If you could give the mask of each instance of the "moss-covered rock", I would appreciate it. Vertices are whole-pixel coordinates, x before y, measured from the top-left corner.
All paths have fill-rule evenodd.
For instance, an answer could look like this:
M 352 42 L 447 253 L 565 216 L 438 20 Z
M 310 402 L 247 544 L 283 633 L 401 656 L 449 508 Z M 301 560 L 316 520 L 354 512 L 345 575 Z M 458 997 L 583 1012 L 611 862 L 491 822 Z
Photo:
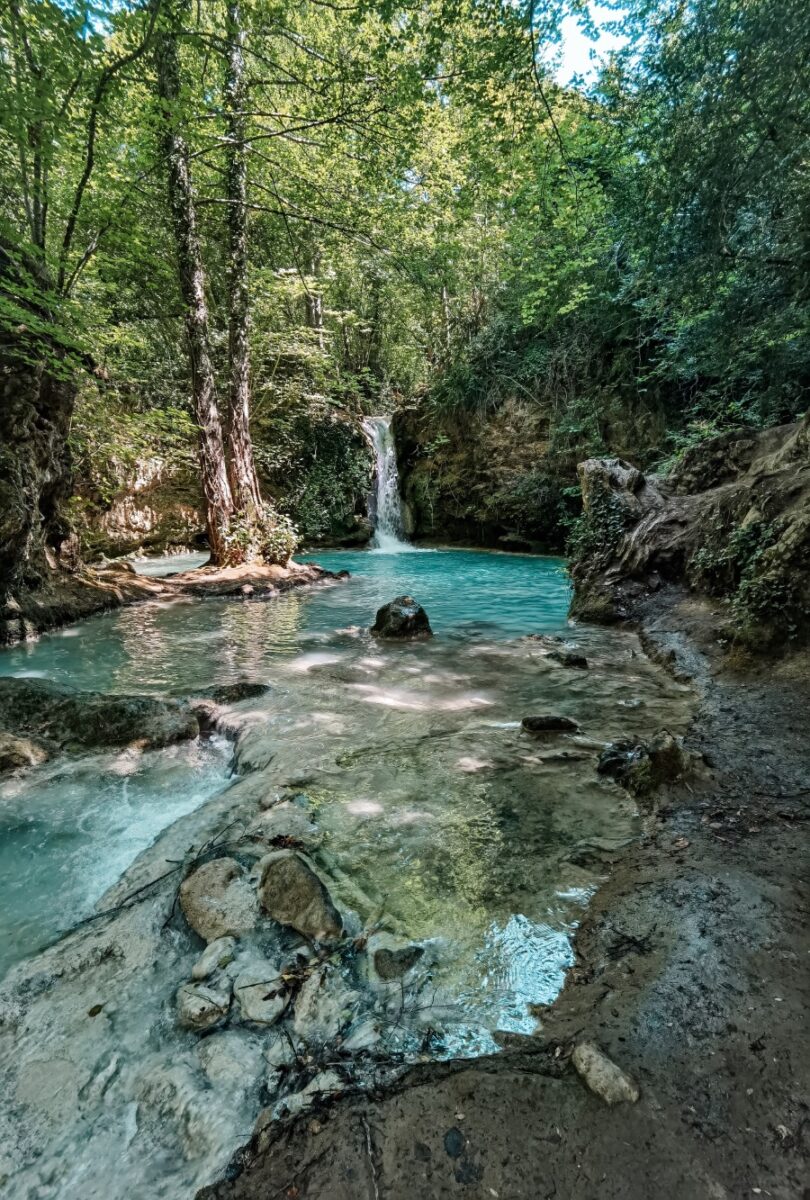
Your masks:
M 800 423 L 733 438 L 726 434 L 691 450 L 668 477 L 643 476 L 628 464 L 606 459 L 589 460 L 579 466 L 585 512 L 576 537 L 572 539 L 574 592 L 572 614 L 585 619 L 608 621 L 631 616 L 639 600 L 666 581 L 684 583 L 694 590 L 725 600 L 733 640 L 760 649 L 775 648 L 791 640 L 806 640 L 810 631 L 810 416 Z

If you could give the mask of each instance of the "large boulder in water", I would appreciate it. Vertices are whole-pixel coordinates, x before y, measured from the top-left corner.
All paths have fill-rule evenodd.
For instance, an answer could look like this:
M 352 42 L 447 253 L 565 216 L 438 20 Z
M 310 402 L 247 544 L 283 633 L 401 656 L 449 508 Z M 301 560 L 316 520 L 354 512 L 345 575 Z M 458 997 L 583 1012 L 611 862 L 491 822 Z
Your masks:
M 432 631 L 427 614 L 420 604 L 409 596 L 403 595 L 396 598 L 378 610 L 374 624 L 371 628 L 371 633 L 380 638 L 400 640 L 432 637 Z
M 279 923 L 292 928 L 307 938 L 318 941 L 338 940 L 343 934 L 342 919 L 327 889 L 305 856 L 293 850 L 282 850 L 263 857 L 258 866 L 260 874 L 259 897 L 266 912 Z
M 221 857 L 203 864 L 182 882 L 179 893 L 180 906 L 188 923 L 195 932 L 207 942 L 212 942 L 227 936 L 238 937 L 253 930 L 259 916 L 256 895 L 241 865 L 231 857 Z
M 196 737 L 199 731 L 198 719 L 188 708 L 174 701 L 164 701 L 149 697 L 113 695 L 81 691 L 38 678 L 0 677 L 0 729 L 20 737 L 33 736 L 47 747 L 81 750 L 123 746 L 134 743 L 147 748 L 165 746 L 184 739 Z

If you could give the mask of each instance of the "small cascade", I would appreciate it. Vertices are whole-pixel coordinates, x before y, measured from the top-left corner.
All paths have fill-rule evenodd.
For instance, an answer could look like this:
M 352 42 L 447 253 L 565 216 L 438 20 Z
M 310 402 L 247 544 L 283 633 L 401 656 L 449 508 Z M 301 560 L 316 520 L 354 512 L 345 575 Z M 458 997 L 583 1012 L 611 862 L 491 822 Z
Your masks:
M 374 451 L 376 463 L 375 477 L 376 488 L 372 506 L 374 528 L 373 547 L 385 553 L 395 553 L 412 549 L 404 539 L 404 531 L 395 445 L 390 417 L 382 416 L 363 419 L 363 426 Z

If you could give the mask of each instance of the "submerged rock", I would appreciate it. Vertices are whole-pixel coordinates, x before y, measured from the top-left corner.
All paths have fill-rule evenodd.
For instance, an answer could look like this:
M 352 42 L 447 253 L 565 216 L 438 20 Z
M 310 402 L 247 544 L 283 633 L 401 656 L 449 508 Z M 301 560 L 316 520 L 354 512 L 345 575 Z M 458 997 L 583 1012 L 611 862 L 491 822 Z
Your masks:
M 199 731 L 198 720 L 189 709 L 176 702 L 138 696 L 114 696 L 76 690 L 41 679 L 9 677 L 0 679 L 0 729 L 22 738 L 33 735 L 45 744 L 64 749 L 84 749 L 123 746 L 133 743 L 146 747 L 162 747 L 181 740 L 196 737 Z
M 192 980 L 202 980 L 207 978 L 217 970 L 229 965 L 233 960 L 237 941 L 229 935 L 216 939 L 209 944 L 192 969 Z
M 247 830 L 247 837 L 262 841 L 268 845 L 280 845 L 287 841 L 297 843 L 307 849 L 316 849 L 322 842 L 323 836 L 317 826 L 311 822 L 306 808 L 289 801 L 283 801 L 262 812 L 256 817 Z
M 266 694 L 271 687 L 267 684 L 245 680 L 241 680 L 228 684 L 217 685 L 206 691 L 206 696 L 219 704 L 234 704 L 250 699 L 254 699 Z
M 230 985 L 216 988 L 196 983 L 184 983 L 178 990 L 176 997 L 178 1020 L 182 1026 L 200 1032 L 214 1027 L 226 1017 L 230 1008 Z
M 255 927 L 259 914 L 256 896 L 241 865 L 232 858 L 222 857 L 204 864 L 191 874 L 181 885 L 179 893 L 180 906 L 187 921 L 194 931 L 209 942 L 228 936 L 240 936 L 251 931 Z
M 294 1027 L 296 1034 L 307 1043 L 327 1043 L 333 1041 L 339 1033 L 352 1019 L 360 995 L 347 987 L 337 971 L 325 965 L 311 974 L 301 988 L 295 1000 Z
M 588 669 L 588 662 L 586 657 L 577 651 L 564 649 L 555 649 L 550 652 L 548 657 L 558 662 L 562 665 L 566 667 L 578 669 Z
M 198 1044 L 197 1053 L 203 1068 L 210 1082 L 216 1087 L 232 1091 L 244 1091 L 255 1087 L 264 1069 L 264 1062 L 261 1054 L 259 1037 L 246 1031 L 224 1030 L 203 1039 Z
M 260 874 L 259 897 L 266 912 L 279 923 L 292 928 L 306 937 L 318 941 L 336 940 L 341 937 L 343 930 L 342 919 L 326 887 L 306 858 L 297 851 L 283 850 L 265 856 L 259 864 Z
M 569 717 L 558 715 L 546 714 L 544 715 L 532 716 L 523 718 L 522 723 L 523 730 L 531 734 L 537 734 L 549 732 L 575 732 L 579 730 L 579 724 Z
M 424 947 L 405 941 L 382 931 L 371 936 L 367 943 L 367 950 L 370 974 L 373 982 L 389 983 L 403 978 L 424 955 Z
M 234 993 L 243 1020 L 253 1023 L 272 1026 L 280 1017 L 287 1006 L 287 991 L 278 966 L 270 961 L 257 961 L 242 969 L 234 981 Z
M 44 749 L 29 739 L 19 737 L 0 731 L 0 774 L 27 768 L 38 765 L 47 759 L 48 755 Z
M 639 1088 L 633 1080 L 593 1043 L 579 1042 L 572 1053 L 572 1063 L 587 1087 L 609 1105 L 624 1102 L 635 1103 L 639 1098 Z
M 370 631 L 376 636 L 385 639 L 405 639 L 428 638 L 432 636 L 432 631 L 427 614 L 423 608 L 412 597 L 403 595 L 384 605 L 377 612 L 375 622 Z

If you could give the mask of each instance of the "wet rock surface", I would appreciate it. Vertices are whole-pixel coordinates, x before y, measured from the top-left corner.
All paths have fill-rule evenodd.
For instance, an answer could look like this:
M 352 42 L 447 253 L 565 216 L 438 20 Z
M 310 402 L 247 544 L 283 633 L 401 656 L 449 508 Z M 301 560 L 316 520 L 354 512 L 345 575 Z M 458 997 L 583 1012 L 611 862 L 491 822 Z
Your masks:
M 205 950 L 193 967 L 191 974 L 193 980 L 202 980 L 207 978 L 216 971 L 229 965 L 234 960 L 237 943 L 235 938 L 230 936 L 223 936 L 209 943 Z
M 239 1008 L 242 1019 L 248 1022 L 263 1025 L 272 1025 L 276 1023 L 286 1008 L 288 998 L 285 984 L 281 976 L 281 970 L 276 963 L 267 960 L 253 962 L 239 971 L 234 980 L 234 996 Z
M 178 1020 L 182 1026 L 200 1032 L 206 1031 L 223 1021 L 228 1014 L 231 997 L 230 986 L 217 988 L 200 983 L 181 985 L 176 997 Z
M 402 595 L 396 598 L 378 610 L 375 621 L 371 628 L 371 633 L 378 638 L 394 640 L 425 639 L 432 636 L 432 631 L 427 614 L 420 604 L 411 597 Z
M 341 937 L 343 932 L 342 919 L 326 887 L 304 855 L 292 850 L 283 850 L 265 856 L 259 865 L 260 871 L 259 896 L 264 911 L 281 925 L 290 927 L 306 937 L 318 941 L 332 941 Z
M 45 761 L 48 755 L 46 750 L 31 739 L 18 737 L 14 735 L 0 731 L 0 774 L 25 769 L 39 764 Z
M 0 678 L 0 730 L 21 738 L 32 736 L 44 745 L 67 750 L 83 750 L 132 744 L 154 748 L 197 736 L 200 727 L 194 714 L 180 703 L 139 696 L 117 696 L 76 690 L 44 680 L 21 677 Z
M 258 918 L 258 906 L 255 891 L 248 881 L 243 867 L 232 858 L 224 857 L 215 859 L 197 868 L 180 886 L 179 903 L 186 920 L 193 930 L 210 943 L 229 936 L 239 936 L 253 930 Z
M 648 742 L 623 741 L 611 744 L 600 754 L 597 765 L 597 772 L 614 778 L 636 796 L 645 796 L 664 784 L 673 783 L 687 774 L 693 766 L 693 758 L 684 751 L 682 739 L 676 738 L 666 731 L 662 731 Z
M 561 732 L 576 732 L 580 729 L 578 722 L 566 716 L 555 714 L 544 714 L 524 717 L 521 723 L 523 730 L 531 734 L 539 734 Z
M 716 660 L 678 654 L 679 670 L 707 677 L 698 721 L 686 749 L 712 758 L 711 774 L 663 787 L 657 814 L 642 841 L 623 852 L 577 932 L 575 966 L 558 1000 L 542 1013 L 537 1037 L 519 1039 L 498 1055 L 473 1062 L 419 1065 L 377 1096 L 347 1095 L 317 1108 L 318 1136 L 311 1133 L 311 1111 L 282 1128 L 269 1126 L 234 1161 L 230 1178 L 201 1191 L 199 1200 L 256 1200 L 294 1187 L 309 1200 L 354 1200 L 369 1193 L 384 1199 L 545 1196 L 647 1200 L 651 1188 L 668 1200 L 725 1199 L 769 1193 L 787 1200 L 804 1195 L 803 1102 L 810 1052 L 805 1032 L 806 942 L 802 898 L 797 886 L 805 876 L 806 852 L 801 836 L 810 782 L 796 717 L 807 706 L 807 663 L 742 679 L 725 675 Z M 618 1068 L 640 1092 L 637 1102 L 609 1104 L 583 1086 L 570 1055 L 589 1071 L 582 1041 Z M 663 629 L 688 628 L 710 655 L 716 655 L 715 626 L 691 600 L 662 612 Z

